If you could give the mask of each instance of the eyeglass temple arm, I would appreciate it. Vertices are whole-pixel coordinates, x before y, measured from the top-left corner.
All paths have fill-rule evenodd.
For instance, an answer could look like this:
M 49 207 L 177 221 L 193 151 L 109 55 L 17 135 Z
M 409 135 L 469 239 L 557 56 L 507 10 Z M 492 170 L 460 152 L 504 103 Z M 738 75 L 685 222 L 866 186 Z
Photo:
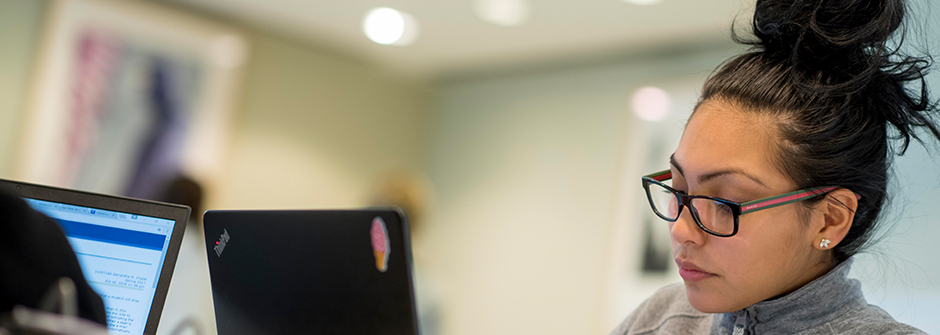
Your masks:
M 826 186 L 817 188 L 805 189 L 796 191 L 768 198 L 760 199 L 754 201 L 742 203 L 741 206 L 741 214 L 762 210 L 797 202 L 839 189 L 841 187 L 835 186 Z M 855 194 L 856 198 L 860 201 L 861 195 Z
M 671 179 L 672 175 L 671 170 L 665 170 L 644 176 L 660 182 Z

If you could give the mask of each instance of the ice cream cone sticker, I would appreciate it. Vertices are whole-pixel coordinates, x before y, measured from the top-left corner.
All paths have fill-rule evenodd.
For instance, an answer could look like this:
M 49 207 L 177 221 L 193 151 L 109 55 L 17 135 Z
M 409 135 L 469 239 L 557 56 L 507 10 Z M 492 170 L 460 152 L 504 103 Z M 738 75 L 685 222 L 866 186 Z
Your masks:
M 385 272 L 387 269 L 387 265 L 390 252 L 390 246 L 387 229 L 384 222 L 380 217 L 373 218 L 371 229 L 371 241 L 374 253 L 376 264 L 376 268 L 381 272 Z

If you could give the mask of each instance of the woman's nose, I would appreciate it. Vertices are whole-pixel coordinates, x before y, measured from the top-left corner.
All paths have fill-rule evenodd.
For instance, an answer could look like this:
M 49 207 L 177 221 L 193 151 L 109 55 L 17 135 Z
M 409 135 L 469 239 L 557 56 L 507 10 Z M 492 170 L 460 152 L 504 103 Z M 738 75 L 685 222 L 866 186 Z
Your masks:
M 680 215 L 670 228 L 670 234 L 675 241 L 681 244 L 690 244 L 700 245 L 704 244 L 706 237 L 704 231 L 699 228 L 692 217 L 690 208 L 686 207 L 681 210 Z

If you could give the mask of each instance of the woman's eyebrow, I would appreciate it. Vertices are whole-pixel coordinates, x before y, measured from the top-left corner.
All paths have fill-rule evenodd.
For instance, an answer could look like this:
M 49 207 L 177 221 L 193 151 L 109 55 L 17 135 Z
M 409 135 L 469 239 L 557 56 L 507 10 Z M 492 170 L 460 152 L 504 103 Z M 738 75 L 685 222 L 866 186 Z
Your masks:
M 681 167 L 677 162 L 674 157 L 674 154 L 670 155 L 670 164 L 672 164 L 678 171 L 681 175 L 684 175 L 684 173 Z
M 732 168 L 733 169 L 728 169 L 711 172 L 706 174 L 700 175 L 698 179 L 699 183 L 703 184 L 709 181 L 722 176 L 726 175 L 735 174 L 739 174 L 744 176 L 752 180 L 760 185 L 765 188 L 770 188 L 760 180 L 760 179 L 745 172 L 743 170 Z
M 763 187 L 767 188 L 769 187 L 758 178 L 749 174 L 743 170 L 734 168 L 731 168 L 708 173 L 700 176 L 699 175 L 698 182 L 703 184 L 709 181 L 722 176 L 732 174 L 739 174 L 744 176 L 754 181 Z M 681 167 L 674 157 L 674 154 L 670 156 L 670 162 L 678 171 L 681 175 L 685 175 Z

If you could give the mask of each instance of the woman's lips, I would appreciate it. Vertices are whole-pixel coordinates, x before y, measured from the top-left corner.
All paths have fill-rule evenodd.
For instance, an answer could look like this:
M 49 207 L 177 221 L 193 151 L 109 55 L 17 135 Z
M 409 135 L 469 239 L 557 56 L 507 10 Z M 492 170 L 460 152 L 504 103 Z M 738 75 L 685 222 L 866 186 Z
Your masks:
M 686 281 L 692 282 L 696 282 L 713 277 L 715 277 L 718 275 L 704 271 L 692 263 L 687 261 L 683 261 L 676 259 L 676 262 L 679 268 L 679 275 Z

